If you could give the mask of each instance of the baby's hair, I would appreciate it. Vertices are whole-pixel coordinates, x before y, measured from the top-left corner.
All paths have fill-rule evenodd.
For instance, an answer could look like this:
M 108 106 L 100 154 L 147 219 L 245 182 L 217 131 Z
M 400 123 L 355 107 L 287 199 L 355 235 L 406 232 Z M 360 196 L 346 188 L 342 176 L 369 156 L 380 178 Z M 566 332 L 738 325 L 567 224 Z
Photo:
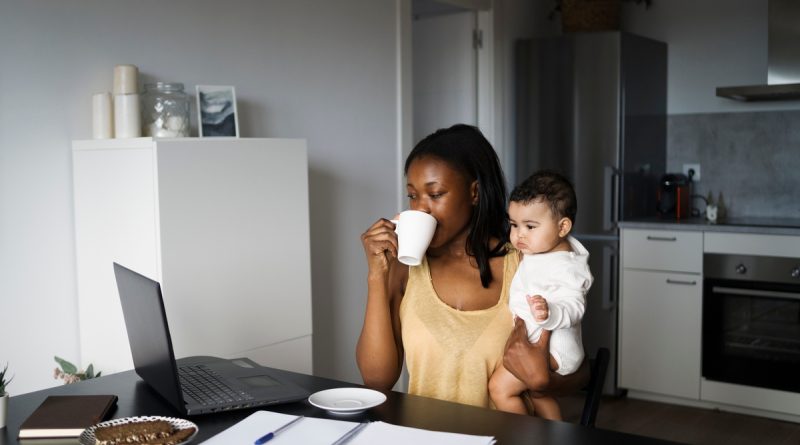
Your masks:
M 541 170 L 529 177 L 513 189 L 508 201 L 527 204 L 541 200 L 548 204 L 554 216 L 559 220 L 564 217 L 569 218 L 574 225 L 577 211 L 577 198 L 571 182 L 564 176 L 552 170 Z

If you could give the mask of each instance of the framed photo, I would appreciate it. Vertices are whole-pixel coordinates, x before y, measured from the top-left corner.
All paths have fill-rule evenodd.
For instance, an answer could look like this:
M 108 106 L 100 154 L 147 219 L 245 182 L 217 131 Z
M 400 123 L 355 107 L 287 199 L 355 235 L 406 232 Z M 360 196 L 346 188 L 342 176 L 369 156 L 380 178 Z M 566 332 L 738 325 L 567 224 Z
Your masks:
M 239 137 L 238 118 L 234 86 L 197 85 L 196 89 L 197 93 L 198 127 L 200 137 Z

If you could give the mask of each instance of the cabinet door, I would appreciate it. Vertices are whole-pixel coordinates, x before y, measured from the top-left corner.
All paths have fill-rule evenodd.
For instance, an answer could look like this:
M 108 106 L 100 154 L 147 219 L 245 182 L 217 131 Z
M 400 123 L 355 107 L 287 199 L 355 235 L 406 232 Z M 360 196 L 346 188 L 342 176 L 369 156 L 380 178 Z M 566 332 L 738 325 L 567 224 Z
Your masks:
M 619 385 L 625 388 L 699 400 L 699 389 L 701 362 L 701 299 L 702 281 L 700 275 L 643 271 L 623 269 L 620 321 L 620 356 Z

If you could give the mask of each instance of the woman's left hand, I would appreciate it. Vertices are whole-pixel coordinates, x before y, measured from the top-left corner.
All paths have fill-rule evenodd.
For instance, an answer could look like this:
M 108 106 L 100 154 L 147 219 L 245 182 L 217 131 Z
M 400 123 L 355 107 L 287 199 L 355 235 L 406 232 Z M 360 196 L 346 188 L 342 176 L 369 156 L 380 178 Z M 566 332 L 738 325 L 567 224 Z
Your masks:
M 547 387 L 549 373 L 549 345 L 550 331 L 543 330 L 538 342 L 534 344 L 529 342 L 525 323 L 521 318 L 516 318 L 514 328 L 507 341 L 503 361 L 503 366 L 516 377 L 527 385 L 528 389 L 541 390 Z
M 550 370 L 549 363 L 549 343 L 551 331 L 544 330 L 536 343 L 529 343 L 524 321 L 517 317 L 514 329 L 507 340 L 503 363 L 508 370 L 534 392 L 550 396 L 564 395 L 574 393 L 585 387 L 589 380 L 589 367 L 586 358 L 575 373 L 563 376 Z

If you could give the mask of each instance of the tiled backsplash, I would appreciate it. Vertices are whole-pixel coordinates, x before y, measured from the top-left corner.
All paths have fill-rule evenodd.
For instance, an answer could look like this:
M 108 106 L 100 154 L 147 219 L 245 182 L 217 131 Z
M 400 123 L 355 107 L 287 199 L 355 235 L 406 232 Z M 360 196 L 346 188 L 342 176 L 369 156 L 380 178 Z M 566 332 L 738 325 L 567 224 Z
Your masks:
M 761 217 L 800 218 L 800 111 L 772 111 L 763 112 L 696 114 L 672 115 L 668 117 L 667 146 L 667 171 L 672 172 L 682 172 L 683 163 L 699 163 L 701 167 L 701 180 L 695 184 L 695 193 L 705 197 L 711 191 L 716 202 L 721 192 L 729 217 Z M 699 199 L 695 201 L 695 208 L 704 209 L 705 204 Z

